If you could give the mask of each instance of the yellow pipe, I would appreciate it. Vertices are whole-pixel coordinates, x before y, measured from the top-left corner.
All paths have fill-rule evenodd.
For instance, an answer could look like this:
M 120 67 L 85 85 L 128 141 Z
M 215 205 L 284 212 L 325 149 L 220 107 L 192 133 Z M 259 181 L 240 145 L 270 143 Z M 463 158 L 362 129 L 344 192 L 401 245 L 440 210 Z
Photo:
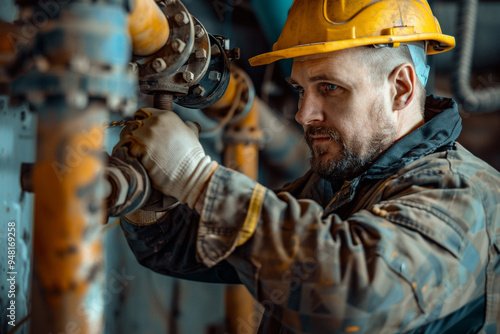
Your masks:
M 258 174 L 258 155 L 259 147 L 255 140 L 259 133 L 258 128 L 258 112 L 257 103 L 254 101 L 250 110 L 246 116 L 241 121 L 230 126 L 231 131 L 245 131 L 248 135 L 249 142 L 239 142 L 227 143 L 225 149 L 225 159 L 228 164 L 228 167 L 235 169 L 256 181 Z
M 260 132 L 258 126 L 258 105 L 255 99 L 250 109 L 242 120 L 229 126 L 226 133 L 231 133 L 242 132 L 248 136 L 240 141 L 238 140 L 231 140 L 225 144 L 224 153 L 224 164 L 228 167 L 232 168 L 255 180 L 257 179 L 258 173 L 258 152 L 259 148 L 255 139 L 259 136 Z M 226 287 L 225 296 L 225 300 L 227 324 L 227 332 L 234 333 L 240 332 L 243 327 L 246 333 L 256 333 L 262 312 L 258 304 L 246 288 L 242 285 L 230 285 Z M 238 92 L 242 95 L 247 95 L 251 83 L 247 75 L 243 71 L 233 67 L 231 70 L 231 78 L 226 92 L 218 102 L 210 107 L 210 109 L 224 109 L 229 110 L 234 103 L 239 104 L 238 108 L 244 107 L 242 103 L 242 96 L 237 96 Z
M 0 19 L 0 66 L 4 66 L 12 64 L 15 60 L 16 56 L 16 49 L 14 45 L 12 39 L 11 41 L 12 36 L 21 35 L 21 31 L 20 27 L 10 23 L 5 22 Z
M 135 0 L 134 4 L 134 8 L 132 12 L 129 16 L 128 25 L 132 41 L 133 55 L 144 56 L 153 54 L 162 48 L 168 40 L 169 34 L 169 26 L 166 17 L 154 0 Z
M 103 200 L 99 185 L 103 180 L 104 169 L 101 155 L 104 141 L 103 122 L 106 118 L 106 108 L 97 106 L 63 119 L 55 119 L 53 110 L 41 113 L 38 129 L 38 155 L 32 178 L 35 196 L 34 261 L 33 290 L 38 292 L 34 294 L 32 309 L 32 333 L 60 333 L 68 331 L 68 323 L 78 333 L 100 333 L 100 319 L 91 320 L 98 314 L 87 300 L 89 291 L 94 284 L 99 285 L 99 277 L 95 275 L 102 266 L 102 244 L 98 231 L 105 218 Z
M 237 88 L 238 88 L 239 80 L 235 78 L 235 76 L 233 72 L 231 72 L 230 76 L 230 80 L 227 88 L 222 97 L 215 103 L 207 108 L 207 110 L 214 110 L 229 109 L 234 102 L 236 98 Z

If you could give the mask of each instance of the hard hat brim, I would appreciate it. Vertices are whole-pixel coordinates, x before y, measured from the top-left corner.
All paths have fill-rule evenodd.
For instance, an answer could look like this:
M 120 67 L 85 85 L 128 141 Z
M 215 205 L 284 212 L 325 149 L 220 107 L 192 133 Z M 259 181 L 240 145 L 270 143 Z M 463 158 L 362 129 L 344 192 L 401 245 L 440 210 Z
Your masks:
M 299 57 L 308 55 L 326 53 L 354 47 L 378 44 L 397 44 L 406 42 L 425 41 L 429 41 L 430 44 L 427 50 L 427 55 L 435 54 L 447 51 L 451 49 L 455 46 L 455 37 L 438 33 L 425 33 L 423 34 L 418 34 L 394 36 L 379 36 L 320 43 L 302 45 L 266 53 L 250 58 L 249 62 L 251 66 L 256 66 L 269 64 L 279 60 Z

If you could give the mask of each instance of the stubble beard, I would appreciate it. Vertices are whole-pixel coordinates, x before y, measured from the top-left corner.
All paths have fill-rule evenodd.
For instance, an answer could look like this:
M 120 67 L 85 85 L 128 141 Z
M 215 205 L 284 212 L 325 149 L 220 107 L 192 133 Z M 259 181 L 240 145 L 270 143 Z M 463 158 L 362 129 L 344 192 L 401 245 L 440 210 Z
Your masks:
M 378 156 L 394 143 L 396 136 L 394 124 L 386 119 L 381 126 L 379 132 L 370 139 L 369 145 L 367 151 L 369 153 L 363 156 L 359 153 L 362 147 L 361 140 L 354 138 L 348 149 L 344 140 L 339 132 L 332 128 L 324 127 L 311 127 L 306 130 L 305 139 L 311 151 L 311 157 L 310 159 L 311 169 L 323 178 L 330 182 L 340 186 L 345 180 L 351 180 L 365 171 Z M 334 141 L 340 146 L 340 150 L 333 157 L 325 157 L 329 153 L 328 149 L 321 146 L 314 146 L 310 135 L 322 135 L 329 136 L 330 140 Z

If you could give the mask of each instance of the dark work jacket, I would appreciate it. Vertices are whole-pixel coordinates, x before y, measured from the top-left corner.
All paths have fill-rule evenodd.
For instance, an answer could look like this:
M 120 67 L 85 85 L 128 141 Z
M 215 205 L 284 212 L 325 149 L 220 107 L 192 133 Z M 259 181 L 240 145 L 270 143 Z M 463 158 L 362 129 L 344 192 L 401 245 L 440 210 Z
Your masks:
M 137 212 L 122 219 L 122 226 L 131 248 L 140 263 L 160 273 L 190 279 L 230 283 L 241 282 L 266 309 L 260 328 L 260 333 L 393 333 L 397 332 L 462 333 L 499 333 L 500 305 L 500 176 L 497 171 L 470 153 L 455 141 L 461 131 L 461 122 L 455 102 L 449 99 L 428 97 L 426 105 L 426 123 L 394 144 L 361 175 L 345 183 L 340 190 L 334 191 L 328 182 L 311 172 L 275 193 L 241 174 L 220 166 L 210 180 L 201 214 L 182 205 L 166 213 Z M 134 226 L 131 222 L 154 223 L 146 226 Z

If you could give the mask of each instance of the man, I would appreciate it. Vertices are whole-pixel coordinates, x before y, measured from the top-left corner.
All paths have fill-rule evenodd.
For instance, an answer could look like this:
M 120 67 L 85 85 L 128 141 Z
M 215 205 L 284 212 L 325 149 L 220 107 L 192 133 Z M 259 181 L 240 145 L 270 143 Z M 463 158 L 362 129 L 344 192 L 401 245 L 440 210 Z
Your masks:
M 261 333 L 325 333 L 348 332 L 381 333 L 407 332 L 454 333 L 499 333 L 500 305 L 500 174 L 454 141 L 462 128 L 455 101 L 425 95 L 426 74 L 425 55 L 453 48 L 454 39 L 442 33 L 426 2 L 407 0 L 384 0 L 367 4 L 359 2 L 296 0 L 273 52 L 253 58 L 253 64 L 263 64 L 284 58 L 294 58 L 290 84 L 298 90 L 300 97 L 296 120 L 304 126 L 306 140 L 312 151 L 311 171 L 276 194 L 240 174 L 218 165 L 205 155 L 190 124 L 186 125 L 175 114 L 149 109 L 139 110 L 141 118 L 124 130 L 118 147 L 128 146 L 130 154 L 140 158 L 156 189 L 180 202 L 161 212 L 139 210 L 123 218 L 122 226 L 131 247 L 140 262 L 158 272 L 179 277 L 216 282 L 243 283 L 266 309 L 260 328 Z

